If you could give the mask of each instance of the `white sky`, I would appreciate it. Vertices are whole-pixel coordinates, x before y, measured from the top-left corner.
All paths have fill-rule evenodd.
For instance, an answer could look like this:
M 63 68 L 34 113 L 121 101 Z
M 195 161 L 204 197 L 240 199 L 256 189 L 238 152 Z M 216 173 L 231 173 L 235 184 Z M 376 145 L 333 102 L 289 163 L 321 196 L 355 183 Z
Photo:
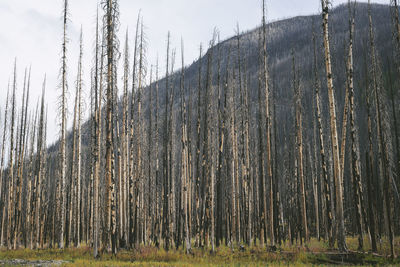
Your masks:
M 7 83 L 12 74 L 14 58 L 17 57 L 18 93 L 19 103 L 22 90 L 24 69 L 32 64 L 31 104 L 32 110 L 40 94 L 42 81 L 45 73 L 47 74 L 47 81 L 46 100 L 48 104 L 49 118 L 48 139 L 49 143 L 57 139 L 58 135 L 56 100 L 61 91 L 57 89 L 62 35 L 62 0 L 0 0 L 0 106 L 3 111 L 7 90 Z M 242 30 L 249 30 L 255 28 L 261 20 L 261 0 L 120 0 L 121 24 L 119 33 L 122 38 L 128 26 L 132 48 L 137 13 L 141 9 L 146 29 L 145 29 L 149 44 L 148 49 L 148 64 L 154 64 L 159 53 L 161 67 L 164 65 L 166 37 L 170 29 L 172 37 L 172 45 L 179 50 L 181 36 L 185 43 L 185 58 L 186 64 L 190 64 L 198 55 L 198 48 L 200 43 L 207 45 L 215 26 L 219 29 L 222 39 L 232 36 L 237 22 Z M 73 108 L 73 99 L 75 91 L 74 83 L 76 75 L 79 49 L 79 31 L 82 24 L 84 35 L 84 62 L 86 102 L 89 103 L 89 91 L 90 80 L 88 75 L 92 64 L 96 9 L 98 4 L 98 0 L 69 0 L 70 20 L 68 34 L 70 41 L 68 47 L 68 76 L 70 93 L 69 98 L 70 122 Z M 320 0 L 267 0 L 268 21 L 301 15 L 315 14 L 320 11 Z M 348 0 L 333 0 L 335 6 Z M 374 2 L 388 4 L 390 0 L 375 0 Z M 121 38 L 121 45 L 125 42 Z M 177 66 L 180 61 L 177 57 Z M 119 76 L 123 75 L 120 69 Z

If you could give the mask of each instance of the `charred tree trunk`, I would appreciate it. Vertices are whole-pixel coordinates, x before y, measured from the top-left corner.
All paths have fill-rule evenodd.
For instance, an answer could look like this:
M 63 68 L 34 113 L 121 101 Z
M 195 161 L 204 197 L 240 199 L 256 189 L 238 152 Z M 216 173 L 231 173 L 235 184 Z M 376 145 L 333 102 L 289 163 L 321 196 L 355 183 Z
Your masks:
M 340 163 L 339 154 L 339 146 L 337 128 L 336 104 L 334 92 L 330 49 L 329 38 L 328 19 L 329 13 L 328 0 L 321 0 L 323 16 L 323 25 L 325 56 L 325 61 L 327 81 L 328 92 L 329 100 L 330 122 L 332 149 L 334 173 L 334 177 L 336 192 L 335 190 L 336 200 L 336 218 L 338 231 L 337 232 L 337 237 L 339 250 L 343 251 L 347 251 L 347 248 L 345 236 L 344 217 L 343 206 L 343 191 L 341 177 L 342 172 Z
M 273 190 L 274 178 L 272 175 L 271 143 L 270 138 L 271 137 L 270 130 L 270 122 L 269 99 L 269 88 L 268 84 L 269 80 L 267 57 L 266 32 L 265 4 L 265 0 L 263 0 L 263 17 L 262 21 L 263 35 L 263 78 L 265 93 L 265 111 L 266 129 L 267 127 L 266 134 L 266 150 L 267 172 L 267 176 L 269 180 L 269 189 L 270 187 L 269 196 L 269 222 L 270 242 L 271 246 L 275 246 L 274 223 L 274 214 L 273 205 L 274 207 Z
M 68 0 L 64 0 L 63 20 L 64 24 L 63 36 L 62 53 L 62 57 L 61 78 L 62 76 L 61 87 L 62 91 L 61 98 L 61 127 L 60 131 L 61 136 L 60 143 L 60 163 L 59 161 L 60 167 L 60 179 L 61 185 L 60 189 L 61 195 L 61 205 L 60 209 L 61 214 L 60 219 L 61 220 L 60 225 L 61 228 L 59 234 L 59 248 L 64 248 L 64 238 L 66 223 L 66 204 L 67 199 L 66 180 L 66 142 L 67 112 L 67 101 L 66 97 L 68 88 L 67 81 L 67 60 L 66 56 L 67 48 L 67 33 L 66 35 L 67 28 L 67 24 L 68 4 Z

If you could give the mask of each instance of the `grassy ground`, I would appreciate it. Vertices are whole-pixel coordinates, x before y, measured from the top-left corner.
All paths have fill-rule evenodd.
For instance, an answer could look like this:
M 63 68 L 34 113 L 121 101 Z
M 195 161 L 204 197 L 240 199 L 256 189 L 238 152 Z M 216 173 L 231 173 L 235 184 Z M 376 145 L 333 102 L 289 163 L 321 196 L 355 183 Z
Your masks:
M 264 249 L 257 247 L 246 248 L 242 251 L 237 250 L 233 251 L 229 248 L 225 247 L 218 248 L 215 254 L 210 254 L 209 250 L 193 249 L 193 255 L 186 255 L 183 250 L 171 250 L 168 252 L 151 247 L 144 247 L 134 251 L 120 251 L 116 257 L 109 254 L 103 254 L 100 259 L 94 260 L 92 256 L 92 251 L 89 247 L 84 247 L 77 249 L 74 248 L 62 250 L 56 249 L 34 250 L 21 249 L 14 251 L 0 250 L 0 260 L 2 260 L 4 265 L 11 264 L 11 259 L 21 259 L 33 261 L 38 260 L 60 260 L 64 261 L 63 266 L 83 266 L 87 267 L 92 266 L 267 266 L 286 266 L 290 265 L 297 266 L 346 264 L 357 265 L 387 265 L 400 266 L 400 258 L 392 260 L 388 258 L 388 249 L 385 240 L 379 248 L 379 254 L 374 255 L 366 252 L 356 252 L 358 243 L 356 238 L 348 238 L 347 242 L 350 250 L 354 252 L 345 255 L 341 254 L 336 251 L 330 251 L 326 243 L 315 240 L 311 240 L 306 247 L 296 246 L 292 246 L 285 244 L 276 252 L 268 252 Z M 400 237 L 396 239 L 396 254 L 400 255 Z M 369 251 L 369 244 L 366 239 L 366 246 L 365 251 Z

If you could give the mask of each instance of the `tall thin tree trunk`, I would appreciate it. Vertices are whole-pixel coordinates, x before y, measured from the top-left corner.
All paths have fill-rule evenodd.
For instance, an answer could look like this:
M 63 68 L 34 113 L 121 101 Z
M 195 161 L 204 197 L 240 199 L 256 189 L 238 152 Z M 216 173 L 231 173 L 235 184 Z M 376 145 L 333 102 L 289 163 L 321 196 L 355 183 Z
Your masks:
M 368 2 L 369 33 L 370 51 L 372 74 L 372 81 L 373 83 L 375 103 L 377 119 L 377 131 L 379 168 L 381 180 L 380 182 L 383 186 L 384 209 L 385 221 L 390 247 L 392 257 L 395 257 L 394 246 L 394 234 L 391 215 L 391 204 L 392 200 L 391 195 L 391 186 L 392 182 L 391 171 L 389 165 L 389 159 L 388 142 L 386 134 L 384 131 L 388 131 L 388 129 L 383 129 L 383 127 L 387 126 L 384 120 L 385 114 L 383 101 L 382 99 L 383 89 L 378 78 L 378 65 L 376 56 L 375 41 L 372 22 L 371 7 L 370 0 Z
M 75 199 L 76 197 L 76 220 L 75 243 L 75 247 L 80 247 L 81 225 L 81 157 L 82 159 L 81 150 L 82 143 L 81 130 L 82 104 L 82 72 L 83 72 L 82 68 L 83 46 L 83 41 L 82 32 L 81 30 L 80 45 L 80 51 L 78 79 L 77 85 L 78 89 L 77 104 L 77 146 L 76 157 L 77 155 L 76 166 L 77 169 L 76 174 L 76 183 L 77 187 L 76 194 Z
M 107 84 L 106 97 L 107 101 L 106 110 L 106 161 L 105 167 L 106 185 L 106 230 L 108 233 L 108 238 L 107 238 L 113 254 L 116 255 L 116 210 L 115 187 L 115 170 L 113 152 L 113 131 L 114 127 L 113 113 L 115 112 L 114 101 L 114 93 L 116 86 L 115 76 L 116 68 L 115 50 L 116 26 L 118 22 L 117 12 L 118 8 L 117 0 L 106 0 L 104 7 L 105 11 L 106 33 L 107 65 Z
M 351 6 L 350 0 L 349 1 L 349 44 L 348 65 L 347 69 L 348 73 L 348 80 L 347 85 L 348 85 L 350 110 L 349 115 L 350 115 L 351 137 L 351 147 L 352 169 L 353 183 L 354 197 L 356 208 L 357 229 L 359 236 L 359 249 L 361 250 L 363 246 L 363 232 L 362 221 L 365 216 L 362 211 L 363 211 L 363 194 L 361 178 L 360 169 L 359 150 L 358 137 L 356 131 L 357 131 L 355 121 L 356 121 L 355 114 L 354 84 L 353 79 L 353 44 L 354 22 L 354 15 Z
M 315 103 L 317 114 L 317 121 L 319 137 L 319 142 L 320 146 L 319 148 L 321 157 L 322 173 L 322 179 L 321 184 L 323 184 L 323 189 L 325 204 L 324 214 L 325 220 L 325 237 L 328 237 L 330 246 L 332 247 L 334 242 L 333 231 L 333 215 L 331 207 L 331 196 L 329 179 L 328 174 L 327 163 L 327 159 L 325 151 L 325 145 L 323 124 L 321 108 L 320 91 L 320 84 L 318 78 L 318 67 L 317 63 L 316 42 L 315 31 L 313 34 L 314 62 L 313 67 L 314 69 Z
M 42 190 L 41 191 L 42 186 L 42 182 L 43 162 L 43 158 L 44 154 L 43 150 L 45 149 L 44 144 L 45 144 L 44 135 L 44 123 L 45 118 L 44 109 L 44 101 L 46 82 L 46 76 L 43 83 L 42 94 L 39 123 L 37 145 L 37 150 L 35 174 L 36 185 L 35 186 L 36 190 L 35 195 L 36 195 L 35 206 L 35 212 L 34 210 L 35 218 L 35 224 L 36 228 L 35 229 L 36 235 L 35 239 L 36 243 L 36 248 L 40 248 L 40 243 L 39 243 L 41 236 L 40 237 L 41 215 L 42 206 L 41 208 Z
M 64 234 L 66 223 L 66 204 L 67 199 L 66 180 L 66 142 L 67 112 L 67 101 L 66 97 L 68 88 L 67 81 L 67 60 L 66 56 L 67 48 L 67 36 L 66 32 L 67 28 L 67 24 L 68 4 L 68 0 L 64 0 L 63 21 L 63 35 L 62 54 L 62 58 L 61 79 L 62 77 L 61 86 L 62 91 L 61 98 L 61 135 L 59 151 L 60 155 L 60 171 L 61 192 L 62 196 L 60 194 L 61 200 L 61 217 L 59 237 L 59 248 L 64 248 Z
M 343 191 L 341 177 L 342 170 L 341 169 L 339 154 L 339 146 L 337 129 L 336 104 L 334 92 L 330 49 L 329 38 L 329 29 L 328 25 L 329 9 L 327 0 L 321 0 L 323 16 L 323 25 L 325 56 L 325 61 L 326 71 L 329 102 L 330 122 L 331 136 L 334 174 L 336 202 L 336 218 L 338 230 L 337 232 L 338 244 L 339 250 L 343 251 L 347 251 L 347 245 L 346 245 L 344 221 L 343 200 Z
M 103 74 L 103 41 L 99 41 L 99 19 L 97 11 L 96 26 L 96 34 L 95 77 L 94 93 L 95 95 L 95 132 L 94 157 L 94 172 L 93 195 L 93 254 L 94 258 L 99 258 L 99 234 L 100 230 L 99 205 L 99 191 L 100 175 L 101 153 L 102 113 L 102 108 Z M 100 46 L 102 47 L 100 52 Z
M 8 115 L 9 105 L 9 85 L 8 87 L 6 100 L 6 104 L 4 114 L 3 134 L 2 141 L 1 157 L 0 174 L 0 210 L 2 213 L 2 219 L 0 231 L 0 246 L 1 248 L 4 244 L 4 238 L 5 238 L 4 234 L 6 223 L 6 211 L 5 207 L 6 199 L 6 191 L 5 193 L 6 182 L 3 182 L 4 170 L 4 165 L 5 144 L 7 132 Z
M 270 190 L 269 195 L 269 220 L 270 242 L 271 246 L 275 246 L 274 223 L 274 214 L 273 205 L 274 207 L 273 190 L 274 178 L 272 175 L 271 143 L 270 138 L 270 122 L 269 99 L 269 84 L 268 86 L 269 79 L 267 57 L 266 32 L 265 4 L 265 0 L 263 0 L 263 16 L 262 20 L 263 36 L 263 79 L 265 91 L 265 112 L 267 133 L 266 134 L 266 150 L 267 172 L 267 176 L 269 180 L 269 186 Z
M 9 187 L 8 198 L 8 206 L 7 210 L 8 218 L 7 231 L 6 229 L 7 235 L 7 245 L 9 249 L 11 249 L 12 235 L 11 237 L 12 231 L 12 226 L 13 212 L 12 212 L 14 205 L 14 147 L 14 129 L 15 123 L 16 95 L 15 97 L 16 89 L 16 61 L 15 59 L 14 67 L 13 88 L 11 109 L 10 140 L 10 148 L 9 163 L 8 170 L 9 184 L 8 189 Z
M 302 222 L 302 233 L 305 243 L 309 240 L 307 221 L 306 202 L 304 174 L 303 159 L 303 137 L 302 130 L 303 132 L 302 125 L 302 106 L 301 85 L 299 84 L 299 80 L 297 76 L 297 72 L 296 68 L 294 51 L 292 51 L 293 55 L 293 84 L 295 95 L 296 117 L 296 138 L 297 154 L 298 170 L 298 174 L 300 189 L 300 197 L 301 195 L 300 203 Z
M 134 111 L 135 110 L 134 105 L 135 94 L 136 86 L 137 58 L 138 38 L 139 34 L 140 12 L 137 19 L 134 49 L 134 54 L 132 74 L 132 79 L 131 102 L 130 107 L 131 111 L 130 124 L 130 152 L 129 175 L 129 246 L 132 247 L 134 246 L 135 238 L 135 224 L 134 220 L 135 208 L 135 204 L 134 179 L 135 172 L 134 159 L 135 151 L 134 142 L 135 138 L 134 133 L 134 120 L 135 116 Z

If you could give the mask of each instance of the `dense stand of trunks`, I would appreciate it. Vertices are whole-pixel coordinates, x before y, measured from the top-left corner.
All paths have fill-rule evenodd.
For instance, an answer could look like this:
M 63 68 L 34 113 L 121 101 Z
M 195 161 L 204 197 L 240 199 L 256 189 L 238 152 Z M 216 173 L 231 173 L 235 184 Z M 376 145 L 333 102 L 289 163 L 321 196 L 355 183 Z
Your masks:
M 360 249 L 364 246 L 364 235 L 368 235 L 374 253 L 378 250 L 377 244 L 386 236 L 394 257 L 394 235 L 399 232 L 399 192 L 400 161 L 395 88 L 390 69 L 390 97 L 383 83 L 381 60 L 377 54 L 372 15 L 369 8 L 369 32 L 365 38 L 368 51 L 365 55 L 365 89 L 354 82 L 353 40 L 355 20 L 355 4 L 348 1 L 349 21 L 345 60 L 346 77 L 344 110 L 341 125 L 338 117 L 329 34 L 329 1 L 321 0 L 323 53 L 329 102 L 329 117 L 322 114 L 321 85 L 318 66 L 316 37 L 319 31 L 314 27 L 312 55 L 313 94 L 309 104 L 304 97 L 296 51 L 292 49 L 292 76 L 293 102 L 292 126 L 289 130 L 278 123 L 274 77 L 269 73 L 265 4 L 263 0 L 262 24 L 258 31 L 257 86 L 257 101 L 253 101 L 250 94 L 252 79 L 249 73 L 249 59 L 238 27 L 236 39 L 227 50 L 222 50 L 217 29 L 214 33 L 205 57 L 201 46 L 196 81 L 187 82 L 183 39 L 181 46 L 182 70 L 174 71 L 176 50 L 171 47 L 170 33 L 167 40 L 165 78 L 159 81 L 159 63 L 151 66 L 149 76 L 146 60 L 146 41 L 142 17 L 138 16 L 134 42 L 132 67 L 127 32 L 123 56 L 122 98 L 118 93 L 119 42 L 117 36 L 119 13 L 118 0 L 103 0 L 101 4 L 104 14 L 102 21 L 97 15 L 95 50 L 90 86 L 89 122 L 83 125 L 83 61 L 82 32 L 75 95 L 71 141 L 66 129 L 68 0 L 64 0 L 64 29 L 60 78 L 60 137 L 57 156 L 46 146 L 47 112 L 45 101 L 46 77 L 43 83 L 42 96 L 35 109 L 29 110 L 30 70 L 25 70 L 21 107 L 17 107 L 17 63 L 8 89 L 1 140 L 0 199 L 1 245 L 10 249 L 79 246 L 83 243 L 92 247 L 96 258 L 103 250 L 116 254 L 118 250 L 148 245 L 169 249 L 183 247 L 189 254 L 194 246 L 213 250 L 222 245 L 237 249 L 245 245 L 268 246 L 272 251 L 284 241 L 306 243 L 312 238 L 323 239 L 343 252 L 347 250 L 346 234 L 357 235 Z M 400 28 L 397 1 L 393 0 L 390 6 L 393 21 L 395 56 L 389 66 L 394 65 L 396 73 L 400 76 Z M 359 144 L 359 122 L 364 121 L 368 128 L 368 144 Z M 344 209 L 350 207 L 355 211 L 352 225 L 348 224 Z M 366 118 L 357 114 L 356 105 L 365 105 L 367 112 Z M 276 147 L 280 133 L 284 135 L 283 153 Z M 305 116 L 305 105 L 312 105 L 312 116 Z M 356 99 L 356 90 L 365 91 L 365 99 Z M 349 160 L 350 179 L 345 177 L 347 156 Z M 306 124 L 312 125 L 312 134 L 303 130 Z M 365 146 L 366 155 L 360 155 L 360 145 Z M 351 135 L 346 143 L 347 127 Z M 310 123 L 303 119 L 312 117 Z

